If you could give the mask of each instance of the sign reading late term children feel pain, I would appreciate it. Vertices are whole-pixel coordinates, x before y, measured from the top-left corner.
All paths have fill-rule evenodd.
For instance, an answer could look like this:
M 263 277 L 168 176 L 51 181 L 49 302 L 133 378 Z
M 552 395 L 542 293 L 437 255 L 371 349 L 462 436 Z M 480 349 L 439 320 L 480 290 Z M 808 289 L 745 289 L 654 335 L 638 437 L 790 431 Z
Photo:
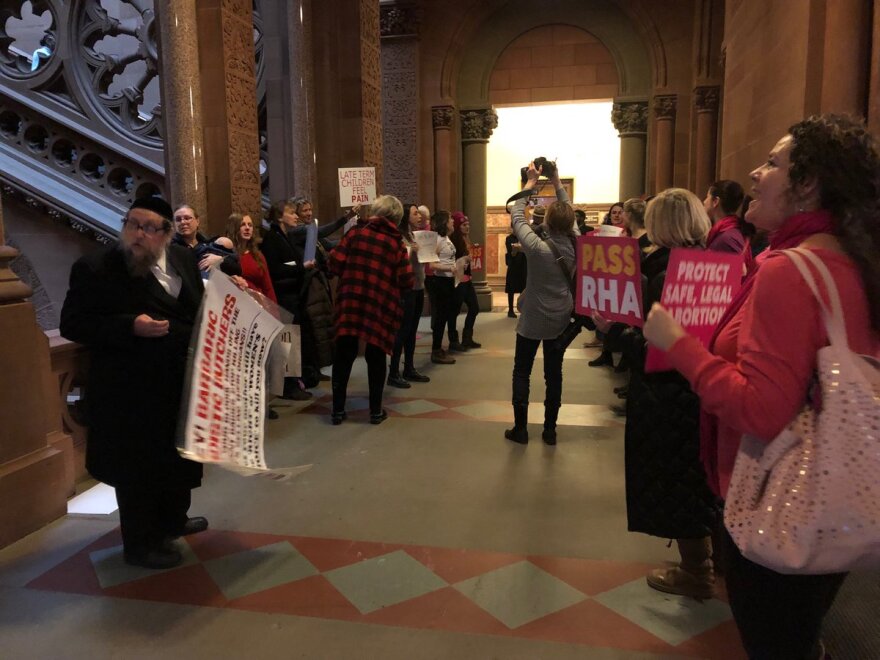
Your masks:
M 350 207 L 371 202 L 376 198 L 376 176 L 374 167 L 338 168 L 340 206 L 344 208 Z
M 597 311 L 604 319 L 640 327 L 644 324 L 639 248 L 637 239 L 625 237 L 605 237 L 588 234 L 578 238 L 577 246 L 576 301 L 576 312 L 587 316 Z
M 707 347 L 717 325 L 741 285 L 744 258 L 740 255 L 683 248 L 675 248 L 671 252 L 660 302 L 685 329 L 688 333 L 697 337 Z M 665 353 L 650 345 L 646 359 L 645 372 L 670 370 Z

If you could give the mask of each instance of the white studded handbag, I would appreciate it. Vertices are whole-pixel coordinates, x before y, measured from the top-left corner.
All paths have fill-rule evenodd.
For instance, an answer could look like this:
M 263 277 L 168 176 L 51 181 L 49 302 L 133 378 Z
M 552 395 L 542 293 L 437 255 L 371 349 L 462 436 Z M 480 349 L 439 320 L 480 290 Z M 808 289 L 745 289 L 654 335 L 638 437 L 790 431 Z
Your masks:
M 783 252 L 792 260 L 815 295 L 823 314 L 830 344 L 817 351 L 817 368 L 822 407 L 818 411 L 808 402 L 791 423 L 769 443 L 744 435 L 738 452 L 725 505 L 724 522 L 741 553 L 751 561 L 784 574 L 825 574 L 880 566 L 880 362 L 873 357 L 856 354 L 848 346 L 844 316 L 837 288 L 825 264 L 811 251 L 799 248 Z M 824 303 L 807 261 L 820 273 L 827 291 L 831 309 Z

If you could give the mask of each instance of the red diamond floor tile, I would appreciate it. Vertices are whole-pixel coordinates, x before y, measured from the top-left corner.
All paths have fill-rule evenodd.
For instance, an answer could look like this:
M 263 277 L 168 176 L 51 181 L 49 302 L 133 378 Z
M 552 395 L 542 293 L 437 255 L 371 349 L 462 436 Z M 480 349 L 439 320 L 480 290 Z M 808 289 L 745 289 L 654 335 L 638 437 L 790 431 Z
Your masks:
M 526 557 L 512 554 L 444 548 L 416 547 L 406 547 L 407 553 L 423 564 L 440 577 L 450 584 L 454 584 L 522 560 Z
M 107 588 L 102 593 L 109 596 L 142 600 L 211 607 L 224 607 L 227 601 L 220 590 L 202 565 L 191 565 Z
M 362 615 L 327 579 L 320 575 L 316 575 L 295 582 L 289 583 L 260 592 L 229 601 L 228 607 L 258 612 L 333 619 L 348 621 L 361 621 Z
M 530 556 L 529 559 L 532 563 L 590 596 L 594 596 L 646 575 L 649 570 L 656 567 L 650 564 L 628 563 L 609 561 L 574 559 L 539 556 Z
M 282 541 L 290 540 L 290 537 L 270 534 L 239 532 L 233 533 L 209 529 L 205 532 L 187 537 L 187 542 L 197 557 L 202 561 L 206 561 L 219 558 L 243 551 L 254 549 Z
M 319 571 L 323 572 L 353 564 L 363 560 L 372 558 L 387 554 L 403 548 L 401 544 L 389 544 L 373 542 L 297 537 L 289 537 L 292 543 Z
M 510 635 L 511 631 L 503 624 L 452 587 L 447 587 L 370 613 L 363 617 L 363 622 L 423 629 L 432 629 L 481 634 Z

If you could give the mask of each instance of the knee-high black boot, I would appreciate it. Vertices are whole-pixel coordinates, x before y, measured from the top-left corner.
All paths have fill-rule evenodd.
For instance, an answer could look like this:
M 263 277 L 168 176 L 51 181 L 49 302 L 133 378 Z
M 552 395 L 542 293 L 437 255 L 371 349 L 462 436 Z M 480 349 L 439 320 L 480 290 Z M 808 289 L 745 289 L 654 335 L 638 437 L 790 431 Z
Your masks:
M 528 441 L 528 432 L 527 428 L 528 418 L 528 403 L 524 404 L 513 404 L 514 414 L 514 427 L 504 431 L 505 438 L 514 442 L 525 445 Z
M 557 403 L 549 403 L 545 402 L 545 409 L 544 426 L 542 434 L 543 441 L 548 445 L 556 445 L 556 426 L 560 405 Z

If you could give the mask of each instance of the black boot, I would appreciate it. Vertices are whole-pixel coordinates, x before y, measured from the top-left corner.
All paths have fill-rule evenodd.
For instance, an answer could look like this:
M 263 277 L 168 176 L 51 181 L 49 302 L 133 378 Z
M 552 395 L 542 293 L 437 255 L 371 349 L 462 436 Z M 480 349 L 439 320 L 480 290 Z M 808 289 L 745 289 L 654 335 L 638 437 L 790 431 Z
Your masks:
M 425 383 L 430 382 L 430 377 L 424 375 L 419 372 L 412 366 L 408 367 L 405 366 L 403 373 L 403 378 L 410 382 L 418 382 Z
M 611 352 L 605 351 L 603 350 L 601 354 L 595 359 L 588 362 L 589 367 L 612 366 L 613 364 L 613 358 Z
M 473 338 L 473 329 L 467 329 L 467 328 L 463 330 L 462 337 L 463 337 L 462 344 L 466 349 L 477 348 L 481 348 L 481 344 L 474 341 Z
M 550 445 L 556 445 L 556 424 L 558 416 L 559 404 L 549 404 L 545 402 L 545 411 L 544 428 L 542 434 L 542 438 L 545 444 Z
M 411 387 L 410 383 L 405 379 L 397 372 L 389 372 L 387 380 L 387 384 L 394 387 L 406 389 Z
M 513 428 L 504 431 L 505 438 L 519 444 L 527 444 L 528 440 L 527 419 L 528 421 L 528 404 L 513 404 L 515 423 Z
M 467 347 L 460 343 L 459 339 L 459 335 L 457 330 L 453 330 L 448 333 L 449 337 L 449 341 L 448 350 L 458 352 L 466 352 Z

